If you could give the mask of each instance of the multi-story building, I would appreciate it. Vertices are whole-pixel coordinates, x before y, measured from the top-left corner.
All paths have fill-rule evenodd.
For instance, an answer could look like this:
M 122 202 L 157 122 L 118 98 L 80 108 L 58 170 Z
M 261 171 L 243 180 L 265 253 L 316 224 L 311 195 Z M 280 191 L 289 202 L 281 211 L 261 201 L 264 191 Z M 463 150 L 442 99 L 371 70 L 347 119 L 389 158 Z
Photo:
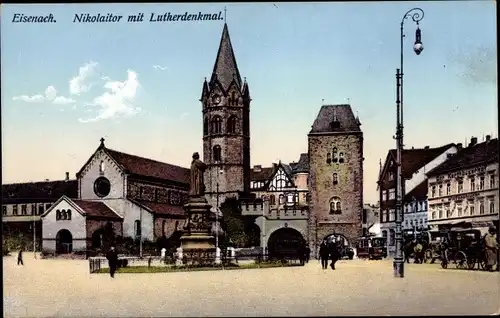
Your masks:
M 422 198 L 426 196 L 420 190 L 425 189 L 426 173 L 446 161 L 448 157 L 456 153 L 457 149 L 454 144 L 447 144 L 447 145 L 435 148 L 426 147 L 417 149 L 416 148 L 404 149 L 402 153 L 402 177 L 404 181 L 404 189 L 406 194 L 403 199 L 404 206 L 410 205 L 416 201 L 422 203 Z M 396 203 L 396 175 L 397 171 L 396 158 L 396 149 L 391 149 L 388 153 L 379 177 L 378 184 L 380 199 L 380 220 L 382 236 L 387 238 L 388 248 L 388 254 L 393 255 L 395 251 L 395 231 Z
M 428 213 L 427 215 L 428 205 L 427 196 L 428 180 L 425 180 L 422 182 L 405 195 L 404 202 L 404 216 L 403 229 L 407 234 L 411 234 L 416 235 L 416 234 L 429 229 L 428 224 Z
M 358 118 L 354 116 L 350 105 L 327 105 L 322 106 L 316 118 L 308 135 L 309 168 L 309 191 L 310 195 L 309 206 L 309 243 L 311 250 L 316 254 L 322 240 L 333 235 L 342 241 L 345 246 L 362 236 L 363 188 L 363 134 L 360 128 L 361 124 Z
M 363 208 L 362 221 L 362 236 L 370 236 L 372 235 L 377 236 L 381 235 L 380 228 L 380 218 L 379 214 L 380 209 L 378 203 L 377 205 L 369 204 L 364 204 Z
M 469 145 L 463 149 L 459 143 L 459 150 L 456 154 L 440 165 L 427 173 L 429 184 L 428 192 L 429 196 L 429 223 L 435 230 L 445 227 L 460 226 L 476 228 L 486 232 L 490 225 L 498 226 L 499 212 L 499 189 L 498 185 L 499 171 L 499 148 L 498 139 L 492 139 L 486 135 L 486 141 L 477 144 L 477 138 L 473 137 Z
M 70 198 L 77 198 L 78 188 L 77 180 L 69 180 L 69 172 L 66 172 L 66 177 L 64 180 L 23 183 L 5 184 L 2 185 L 2 213 L 3 235 L 5 237 L 12 235 L 22 234 L 27 240 L 35 239 L 38 250 L 41 245 L 42 237 L 41 215 L 55 203 L 60 197 L 64 195 Z

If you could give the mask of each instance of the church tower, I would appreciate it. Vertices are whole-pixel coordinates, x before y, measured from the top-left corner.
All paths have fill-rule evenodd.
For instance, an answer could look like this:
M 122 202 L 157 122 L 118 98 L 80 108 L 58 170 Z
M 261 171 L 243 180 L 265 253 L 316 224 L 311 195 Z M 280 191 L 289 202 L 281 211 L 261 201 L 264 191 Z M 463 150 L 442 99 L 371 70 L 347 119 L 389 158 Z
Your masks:
M 209 82 L 205 79 L 203 85 L 201 98 L 203 119 L 203 160 L 208 166 L 204 176 L 206 191 L 206 199 L 215 207 L 218 195 L 219 204 L 223 203 L 226 198 L 233 197 L 239 198 L 242 193 L 249 194 L 250 178 L 250 99 L 249 87 L 246 81 L 242 81 L 230 39 L 227 24 L 224 24 L 221 40 L 212 74 Z

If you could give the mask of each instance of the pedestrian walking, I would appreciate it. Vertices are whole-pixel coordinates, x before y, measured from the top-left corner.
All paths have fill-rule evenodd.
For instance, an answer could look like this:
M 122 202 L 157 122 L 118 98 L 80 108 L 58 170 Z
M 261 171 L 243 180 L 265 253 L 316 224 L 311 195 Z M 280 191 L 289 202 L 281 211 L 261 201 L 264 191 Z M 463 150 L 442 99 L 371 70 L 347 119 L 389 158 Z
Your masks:
M 305 251 L 306 249 L 306 263 L 308 263 L 310 258 L 310 253 L 311 251 L 309 246 L 307 244 Z
M 114 246 L 113 247 L 112 245 L 110 249 L 106 255 L 106 257 L 108 261 L 110 271 L 110 275 L 113 279 L 117 268 L 118 262 L 118 256 Z
M 339 248 L 336 241 L 331 241 L 329 245 L 329 251 L 331 262 L 330 266 L 333 270 L 337 269 L 335 267 L 335 263 L 339 260 L 340 256 Z
M 327 269 L 328 264 L 328 260 L 329 254 L 328 245 L 326 240 L 322 240 L 324 241 L 320 244 L 319 252 L 320 260 L 322 267 L 322 269 Z
M 24 266 L 23 259 L 23 248 L 21 247 L 18 254 L 17 264 L 18 266 L 20 265 Z
M 485 248 L 486 263 L 486 267 L 488 271 L 493 271 L 493 269 L 497 262 L 498 244 L 495 233 L 496 231 L 495 227 L 491 226 L 488 231 L 484 238 Z
M 415 245 L 414 250 L 415 255 L 415 259 L 414 263 L 418 263 L 419 264 L 423 263 L 423 254 L 422 256 L 423 251 L 423 247 L 421 243 L 419 242 L 418 241 Z

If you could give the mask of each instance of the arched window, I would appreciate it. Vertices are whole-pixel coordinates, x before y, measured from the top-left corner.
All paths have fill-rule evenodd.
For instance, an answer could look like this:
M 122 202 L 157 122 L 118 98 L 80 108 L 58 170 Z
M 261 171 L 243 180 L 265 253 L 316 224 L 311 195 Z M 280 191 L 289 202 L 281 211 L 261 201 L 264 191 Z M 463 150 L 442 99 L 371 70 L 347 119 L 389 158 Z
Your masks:
M 215 145 L 213 148 L 213 160 L 216 162 L 221 162 L 222 160 L 221 147 L 219 145 Z
M 135 236 L 137 237 L 141 236 L 141 224 L 140 220 L 136 220 L 134 223 L 134 228 Z
M 285 203 L 285 199 L 284 195 L 279 195 L 279 204 L 281 205 Z
M 62 209 L 64 210 L 61 210 L 61 220 L 66 220 L 67 218 L 66 210 Z
M 276 203 L 275 195 L 270 195 L 270 205 L 275 205 Z
M 236 117 L 234 116 L 230 116 L 227 123 L 227 132 L 230 133 L 236 133 Z
M 67 220 L 71 220 L 72 214 L 71 216 L 72 212 L 69 208 L 66 213 L 66 218 Z
M 332 197 L 334 198 L 330 199 L 329 206 L 329 210 L 330 214 L 340 214 L 342 213 L 341 206 L 341 199 L 338 197 Z
M 208 135 L 209 134 L 208 119 L 209 118 L 205 118 L 204 121 L 203 129 L 203 133 L 204 135 Z
M 327 163 L 331 163 L 331 154 L 329 153 L 327 153 L 327 157 L 326 161 Z
M 60 210 L 56 210 L 56 220 L 60 220 L 61 218 L 61 211 Z
M 338 177 L 337 173 L 333 173 L 333 183 L 335 186 L 338 182 Z
M 343 163 L 344 161 L 344 154 L 345 153 L 341 152 L 339 154 L 339 163 Z
M 162 225 L 162 235 L 166 235 L 167 225 L 167 221 L 165 220 L 163 220 Z
M 105 169 L 105 165 L 104 161 L 101 161 L 99 167 L 99 172 L 102 173 L 103 173 Z
M 334 147 L 332 153 L 332 155 L 333 159 L 332 157 L 333 162 L 337 162 L 338 160 L 337 149 L 338 148 Z
M 211 133 L 214 134 L 218 134 L 222 133 L 222 119 L 220 116 L 216 116 L 212 118 L 211 125 Z

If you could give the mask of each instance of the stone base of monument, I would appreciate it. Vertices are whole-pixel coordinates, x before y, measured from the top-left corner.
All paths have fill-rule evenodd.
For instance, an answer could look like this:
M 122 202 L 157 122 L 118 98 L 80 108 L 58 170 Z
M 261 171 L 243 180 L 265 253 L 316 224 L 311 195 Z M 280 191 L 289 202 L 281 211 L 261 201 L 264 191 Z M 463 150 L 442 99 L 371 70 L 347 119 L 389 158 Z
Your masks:
M 210 210 L 211 206 L 204 197 L 191 197 L 184 206 L 187 219 L 187 224 L 184 235 L 180 238 L 183 256 L 181 261 L 185 265 L 212 265 L 215 263 L 216 249 L 214 243 L 215 239 L 211 232 Z

